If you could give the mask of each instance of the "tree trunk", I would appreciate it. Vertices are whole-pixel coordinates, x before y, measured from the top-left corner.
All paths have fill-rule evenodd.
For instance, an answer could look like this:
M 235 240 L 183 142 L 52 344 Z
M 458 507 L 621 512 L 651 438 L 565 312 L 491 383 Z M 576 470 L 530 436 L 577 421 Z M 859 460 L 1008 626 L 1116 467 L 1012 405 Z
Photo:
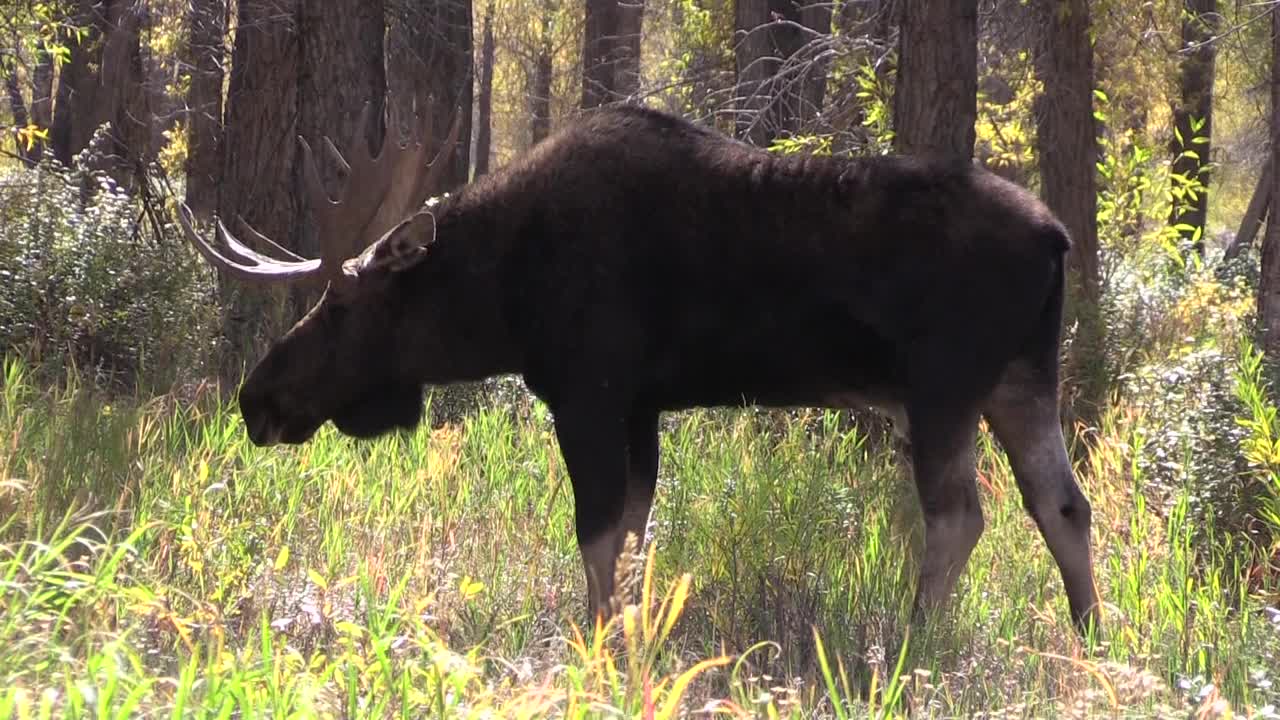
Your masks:
M 1273 170 L 1270 184 L 1272 219 L 1268 224 L 1263 246 L 1258 304 L 1258 314 L 1262 337 L 1261 345 L 1269 362 L 1274 364 L 1280 361 L 1280 222 L 1275 221 L 1280 215 L 1276 210 L 1280 205 L 1280 12 L 1272 12 L 1271 114 L 1270 121 L 1270 151 Z
M 825 93 L 827 60 L 815 61 L 803 52 L 810 36 L 802 28 L 829 35 L 832 15 L 831 4 L 817 0 L 807 0 L 803 5 L 787 0 L 739 0 L 735 7 L 735 56 L 737 68 L 736 102 L 738 117 L 738 135 L 753 144 L 766 146 L 785 133 L 798 131 L 808 119 L 820 112 Z
M 61 164 L 70 167 L 73 162 L 73 157 L 83 149 L 87 136 L 83 128 L 90 123 L 93 107 L 90 62 L 100 42 L 100 30 L 89 0 L 79 0 L 69 19 L 75 26 L 85 28 L 84 36 L 78 40 L 68 39 L 68 56 L 61 68 L 57 90 L 57 96 L 50 138 L 54 156 Z
M 296 141 L 301 44 L 296 22 L 300 0 L 239 0 L 223 132 L 221 181 L 217 191 L 218 215 L 248 243 L 235 220 L 238 216 L 285 248 L 298 249 L 295 229 L 300 206 L 294 170 L 299 149 Z M 223 295 L 225 352 L 221 376 L 225 383 L 238 381 L 243 362 L 262 356 L 271 338 L 290 325 L 297 310 L 289 306 L 287 292 L 280 288 L 245 284 L 218 276 Z
M 111 123 L 105 145 L 94 149 L 90 157 L 90 169 L 112 172 L 123 185 L 134 169 L 136 161 L 147 154 L 147 142 L 140 141 L 151 118 L 145 108 L 139 38 L 145 9 L 134 0 L 79 0 L 75 22 L 90 29 L 82 44 L 72 44 L 70 61 L 63 68 L 52 132 L 55 155 L 64 164 L 71 165 L 72 157 L 88 147 L 97 129 L 107 123 Z
M 1186 239 L 1194 239 L 1194 248 L 1202 257 L 1204 253 L 1204 236 L 1208 205 L 1209 164 L 1211 145 L 1214 74 L 1216 49 L 1210 41 L 1216 34 L 1218 26 L 1217 0 L 1183 0 L 1182 41 L 1184 55 L 1179 72 L 1180 102 L 1173 110 L 1175 133 L 1170 148 L 1174 158 L 1172 171 L 1184 180 L 1175 180 L 1175 191 L 1181 190 L 1171 212 L 1170 223 L 1185 226 L 1179 233 Z
M 551 108 L 553 69 L 553 50 L 551 34 L 552 8 L 549 2 L 543 2 L 540 46 L 534 64 L 534 73 L 530 95 L 531 137 L 531 146 L 535 145 L 549 135 L 551 127 Z
M 383 0 L 301 0 L 299 28 L 301 42 L 298 72 L 299 98 L 296 130 L 317 150 L 321 138 L 326 136 L 346 155 L 362 152 L 378 152 L 384 132 L 383 114 L 386 89 L 383 42 L 385 22 Z M 296 241 L 297 252 L 307 257 L 319 257 L 318 230 L 306 193 L 300 193 L 297 221 L 300 233 Z M 321 178 L 331 197 L 338 197 L 342 176 L 338 167 L 321 152 L 317 156 Z M 364 139 L 354 136 L 360 113 L 368 103 L 370 116 Z M 311 306 L 319 294 L 299 291 L 296 299 L 302 307 Z M 293 173 L 299 178 L 300 166 Z
M 893 118 L 896 150 L 903 153 L 936 155 L 967 159 L 972 158 L 976 136 L 977 36 L 977 0 L 951 0 L 944 2 L 929 0 L 904 0 L 901 4 L 897 83 L 894 95 Z
M 1246 248 L 1252 244 L 1253 240 L 1267 215 L 1271 199 L 1271 191 L 1275 166 L 1274 154 L 1267 157 L 1235 238 L 1225 251 L 1224 258 L 1233 260 Z
M 616 95 L 615 73 L 617 39 L 619 28 L 619 0 L 585 0 L 585 15 L 582 57 L 582 71 L 583 83 L 581 99 L 581 108 L 588 109 L 598 107 L 612 101 Z
M 473 92 L 472 0 L 388 0 L 390 15 L 388 46 L 390 85 L 397 98 L 407 102 L 410 92 L 422 102 L 430 102 L 433 134 L 431 158 L 442 145 L 456 115 L 461 109 L 462 119 L 458 142 L 447 161 L 450 165 L 441 177 L 441 186 L 429 191 L 434 195 L 466 183 L 470 176 L 471 155 L 470 150 Z
M 52 129 L 54 76 L 52 59 L 43 43 L 37 47 L 37 55 L 32 74 L 32 83 L 31 122 L 41 129 L 48 130 Z M 31 153 L 32 161 L 39 162 L 43 157 L 48 140 L 37 142 Z
M 614 71 L 614 84 L 616 99 L 624 100 L 632 97 L 639 91 L 641 84 L 641 45 L 645 4 L 645 0 L 617 0 L 618 6 L 617 14 L 618 20 L 617 37 L 615 46 L 616 60 Z
M 8 96 L 14 129 L 14 137 L 18 155 L 28 167 L 33 167 L 36 163 L 27 148 L 27 144 L 17 132 L 29 126 L 30 121 L 25 100 L 22 93 L 16 66 L 5 71 L 5 83 Z
M 340 186 L 339 168 L 319 147 L 325 135 L 345 154 L 379 151 L 386 86 L 383 45 L 384 11 L 380 0 L 240 0 L 224 126 L 222 178 L 217 203 L 219 217 L 234 227 L 237 215 L 287 249 L 310 258 L 319 254 L 315 223 L 302 182 L 298 135 L 306 139 L 315 151 L 322 182 L 333 197 Z M 260 355 L 267 343 L 299 318 L 315 301 L 314 291 L 269 289 L 232 282 L 226 284 L 224 327 L 233 362 L 224 366 L 223 379 L 237 379 L 241 359 Z M 359 114 L 368 102 L 372 119 L 363 138 L 354 137 Z
M 217 188 L 222 167 L 218 147 L 222 131 L 223 93 L 227 2 L 223 0 L 192 0 L 189 18 L 189 64 L 192 69 L 187 100 L 189 114 L 186 202 L 196 215 L 204 220 L 217 206 Z
M 493 73 L 495 60 L 495 45 L 492 25 L 494 8 L 492 0 L 486 10 L 484 25 L 481 58 L 481 73 L 478 103 L 474 173 L 477 178 L 488 172 L 491 150 Z
M 1092 419 L 1101 407 L 1106 392 L 1104 330 L 1099 311 L 1100 277 L 1096 215 L 1095 167 L 1097 152 L 1092 100 L 1093 59 L 1089 36 L 1090 22 L 1086 0 L 1053 0 L 1040 6 L 1044 48 L 1038 53 L 1037 72 L 1045 88 L 1036 105 L 1037 135 L 1044 200 L 1060 218 L 1071 234 L 1072 246 L 1068 260 L 1069 278 L 1065 326 L 1077 326 L 1066 373 L 1075 385 L 1079 396 L 1073 406 L 1079 415 Z

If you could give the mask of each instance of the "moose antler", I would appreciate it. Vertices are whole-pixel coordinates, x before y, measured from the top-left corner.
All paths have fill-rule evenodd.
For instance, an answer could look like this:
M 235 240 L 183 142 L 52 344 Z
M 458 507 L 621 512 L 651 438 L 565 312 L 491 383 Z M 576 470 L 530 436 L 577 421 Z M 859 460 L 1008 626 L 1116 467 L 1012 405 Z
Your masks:
M 337 200 L 330 197 L 322 185 L 311 147 L 302 136 L 298 138 L 302 151 L 303 175 L 319 234 L 320 258 L 305 260 L 253 229 L 243 218 L 237 218 L 248 233 L 288 259 L 276 259 L 257 252 L 244 245 L 216 218 L 216 226 L 228 249 L 224 254 L 196 234 L 189 217 L 193 213 L 184 203 L 178 215 L 186 237 L 209 262 L 241 280 L 253 282 L 327 282 L 344 285 L 349 279 L 342 265 L 422 205 L 439 180 L 447 155 L 456 143 L 461 124 L 461 111 L 457 113 L 447 138 L 429 166 L 425 166 L 426 142 L 431 136 L 432 124 L 429 112 L 422 112 L 419 136 L 402 144 L 392 143 L 390 111 L 381 150 L 376 158 L 366 150 L 356 152 L 350 164 L 327 137 L 322 138 L 333 160 L 348 173 Z M 369 113 L 369 103 L 365 104 L 357 123 L 354 145 L 364 144 Z

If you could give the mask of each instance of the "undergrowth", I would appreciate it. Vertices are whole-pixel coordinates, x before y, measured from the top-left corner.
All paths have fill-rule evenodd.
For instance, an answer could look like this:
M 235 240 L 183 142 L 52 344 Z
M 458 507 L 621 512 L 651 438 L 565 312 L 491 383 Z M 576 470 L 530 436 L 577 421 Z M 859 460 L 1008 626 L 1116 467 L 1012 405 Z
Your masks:
M 1058 716 L 1274 716 L 1280 693 L 1272 684 L 1280 659 L 1278 584 L 1262 544 L 1241 544 L 1209 516 L 1194 517 L 1195 477 L 1151 495 L 1148 410 L 1117 405 L 1097 427 L 1072 438 L 1090 449 L 1080 473 L 1096 512 L 1095 547 L 1108 634 L 1100 645 L 1086 648 L 1071 631 L 1056 569 L 1023 509 L 1006 461 L 986 430 L 980 436 L 979 478 L 988 527 L 947 613 L 921 626 L 906 623 L 920 533 L 913 495 L 891 449 L 834 412 L 778 424 L 749 411 L 710 410 L 671 415 L 664 424 L 659 494 L 649 541 L 623 578 L 627 608 L 608 628 L 582 627 L 584 587 L 572 530 L 572 498 L 545 408 L 536 403 L 487 407 L 457 422 L 363 444 L 328 429 L 301 448 L 256 449 L 214 389 L 141 402 L 106 398 L 89 386 L 38 387 L 21 361 L 8 361 L 0 398 L 0 717 L 247 717 L 267 714 L 342 717 L 684 717 L 709 712 L 737 717 Z M 1256 448 L 1250 472 L 1275 474 Z M 1249 417 L 1275 418 L 1264 396 Z M 1245 354 L 1233 376 L 1254 383 Z

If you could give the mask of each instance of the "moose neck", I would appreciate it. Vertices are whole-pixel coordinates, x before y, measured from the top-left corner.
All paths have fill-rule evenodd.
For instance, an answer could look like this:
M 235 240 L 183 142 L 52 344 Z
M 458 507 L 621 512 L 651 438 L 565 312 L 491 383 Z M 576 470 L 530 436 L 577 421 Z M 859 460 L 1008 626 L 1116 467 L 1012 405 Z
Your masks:
M 520 372 L 521 357 L 503 312 L 498 270 L 500 246 L 493 234 L 484 213 L 465 188 L 435 209 L 437 219 L 437 238 L 430 251 L 430 256 L 411 279 L 419 301 L 410 304 L 418 308 L 430 329 L 430 343 L 436 350 L 421 369 L 421 380 L 427 384 L 478 381 L 492 376 Z

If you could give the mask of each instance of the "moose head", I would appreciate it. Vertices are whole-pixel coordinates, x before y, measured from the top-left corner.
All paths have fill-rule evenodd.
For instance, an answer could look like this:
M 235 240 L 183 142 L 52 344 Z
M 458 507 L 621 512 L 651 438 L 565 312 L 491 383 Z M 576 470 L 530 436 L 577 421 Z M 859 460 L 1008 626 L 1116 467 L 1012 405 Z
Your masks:
M 256 231 L 241 218 L 239 223 L 262 247 L 271 249 L 280 259 L 261 254 L 236 238 L 220 220 L 215 223 L 227 249 L 220 251 L 193 230 L 189 207 L 180 208 L 179 219 L 185 235 L 207 260 L 231 277 L 251 283 L 294 284 L 324 288 L 317 304 L 267 351 L 244 382 L 237 397 L 249 436 L 254 444 L 304 443 L 329 419 L 345 434 L 368 438 L 396 428 L 413 429 L 422 413 L 421 384 L 413 367 L 397 349 L 416 331 L 404 326 L 405 313 L 396 312 L 403 275 L 424 260 L 435 237 L 435 217 L 423 205 L 439 181 L 446 156 L 457 141 L 461 115 L 456 115 L 446 140 L 429 166 L 425 165 L 431 113 L 414 122 L 419 135 L 397 145 L 389 120 L 380 152 L 374 157 L 365 147 L 352 152 L 350 162 L 326 136 L 324 143 L 333 160 L 347 175 L 340 197 L 332 199 L 322 185 L 311 146 L 299 136 L 305 186 L 316 220 L 321 258 L 303 259 Z M 370 113 L 366 102 L 354 132 L 355 145 L 363 144 Z

